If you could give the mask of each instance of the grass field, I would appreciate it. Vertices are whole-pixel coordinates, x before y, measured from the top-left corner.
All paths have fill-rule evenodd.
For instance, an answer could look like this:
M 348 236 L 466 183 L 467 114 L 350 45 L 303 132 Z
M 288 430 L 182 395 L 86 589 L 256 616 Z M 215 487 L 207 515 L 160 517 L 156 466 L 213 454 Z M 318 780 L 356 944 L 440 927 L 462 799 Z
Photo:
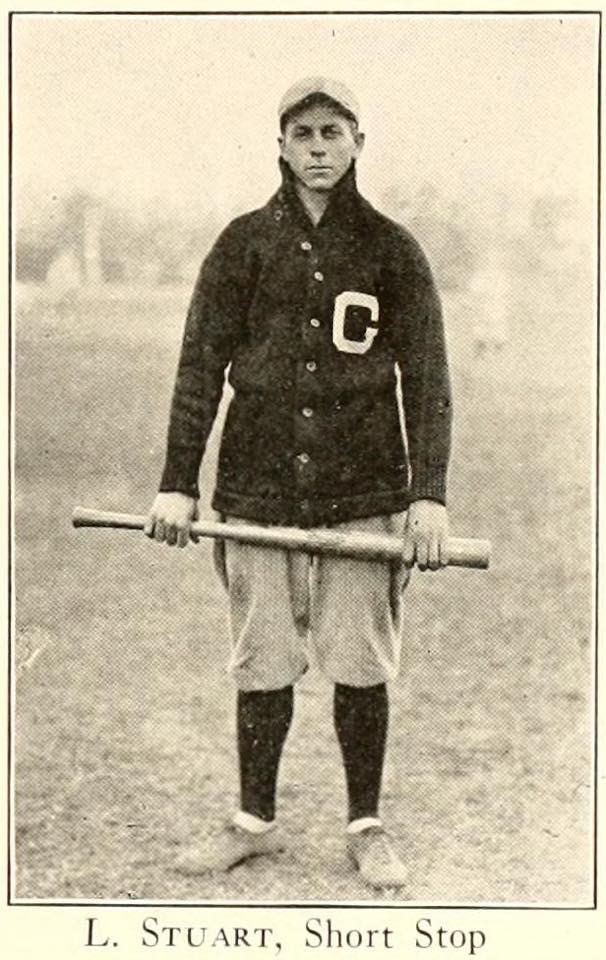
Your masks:
M 93 303 L 59 313 L 32 303 L 16 317 L 16 666 L 15 776 L 16 894 L 19 898 L 195 900 L 365 900 L 370 896 L 346 865 L 342 842 L 344 786 L 330 715 L 331 690 L 315 670 L 301 683 L 281 774 L 280 813 L 293 844 L 276 863 L 244 865 L 223 878 L 187 880 L 169 870 L 178 846 L 231 811 L 235 794 L 233 692 L 224 672 L 228 643 L 225 605 L 207 544 L 172 552 L 131 533 L 71 530 L 69 517 L 75 504 L 143 513 L 151 502 L 160 472 L 169 396 L 181 326 L 182 307 Z M 408 898 L 421 902 L 590 903 L 592 882 L 592 663 L 591 371 L 589 353 L 566 348 L 541 358 L 516 337 L 504 355 L 472 371 L 461 353 L 455 365 L 456 431 L 450 495 L 452 531 L 493 540 L 493 569 L 416 575 L 408 593 L 405 668 L 394 688 L 384 813 L 412 868 Z M 214 438 L 202 478 L 207 498 L 212 485 Z

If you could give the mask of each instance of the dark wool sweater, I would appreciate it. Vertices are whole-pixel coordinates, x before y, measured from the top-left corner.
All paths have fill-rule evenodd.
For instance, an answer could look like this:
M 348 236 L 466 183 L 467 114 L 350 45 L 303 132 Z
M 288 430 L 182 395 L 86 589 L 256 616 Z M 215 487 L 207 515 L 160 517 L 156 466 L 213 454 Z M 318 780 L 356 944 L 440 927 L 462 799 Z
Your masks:
M 313 226 L 297 195 L 290 170 L 282 161 L 283 186 L 263 208 L 236 219 L 225 229 L 203 263 L 188 313 L 171 409 L 166 458 L 160 489 L 198 496 L 198 470 L 222 393 L 226 368 L 234 391 L 223 430 L 213 507 L 220 512 L 266 523 L 307 527 L 404 510 L 412 500 L 426 498 L 444 502 L 451 427 L 451 399 L 440 305 L 428 264 L 417 242 L 406 230 L 379 213 L 357 192 L 354 165 L 333 190 L 319 225 Z M 397 399 L 396 366 L 400 368 L 406 425 L 406 446 Z

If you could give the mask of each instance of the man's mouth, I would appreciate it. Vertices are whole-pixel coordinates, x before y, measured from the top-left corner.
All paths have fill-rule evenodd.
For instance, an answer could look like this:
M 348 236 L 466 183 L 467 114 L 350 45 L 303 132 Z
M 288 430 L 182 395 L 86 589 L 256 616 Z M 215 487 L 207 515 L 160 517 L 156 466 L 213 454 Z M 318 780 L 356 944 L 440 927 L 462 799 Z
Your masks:
M 308 171 L 323 172 L 329 172 L 332 168 L 329 166 L 314 165 L 307 167 Z

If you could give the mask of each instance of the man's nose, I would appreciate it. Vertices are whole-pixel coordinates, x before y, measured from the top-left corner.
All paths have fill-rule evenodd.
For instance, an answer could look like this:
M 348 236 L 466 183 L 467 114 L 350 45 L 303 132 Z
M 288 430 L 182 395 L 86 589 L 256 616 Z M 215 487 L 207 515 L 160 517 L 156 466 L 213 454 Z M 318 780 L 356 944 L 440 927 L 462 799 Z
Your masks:
M 311 144 L 311 153 L 316 156 L 324 155 L 326 151 L 324 141 L 320 138 L 322 137 L 318 135 L 314 137 L 314 138 Z

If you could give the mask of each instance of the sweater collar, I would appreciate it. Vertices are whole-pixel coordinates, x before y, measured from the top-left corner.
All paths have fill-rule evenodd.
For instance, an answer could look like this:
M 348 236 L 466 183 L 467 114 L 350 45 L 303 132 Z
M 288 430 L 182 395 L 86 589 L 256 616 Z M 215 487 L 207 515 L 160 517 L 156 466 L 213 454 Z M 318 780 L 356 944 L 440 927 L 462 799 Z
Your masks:
M 361 198 L 357 188 L 355 160 L 352 162 L 348 170 L 332 189 L 326 209 L 319 222 L 318 227 L 334 220 L 351 220 L 356 214 L 360 205 Z M 282 180 L 282 184 L 275 197 L 278 206 L 286 207 L 298 215 L 302 215 L 309 222 L 309 217 L 296 189 L 296 178 L 287 162 L 280 156 L 279 163 Z

